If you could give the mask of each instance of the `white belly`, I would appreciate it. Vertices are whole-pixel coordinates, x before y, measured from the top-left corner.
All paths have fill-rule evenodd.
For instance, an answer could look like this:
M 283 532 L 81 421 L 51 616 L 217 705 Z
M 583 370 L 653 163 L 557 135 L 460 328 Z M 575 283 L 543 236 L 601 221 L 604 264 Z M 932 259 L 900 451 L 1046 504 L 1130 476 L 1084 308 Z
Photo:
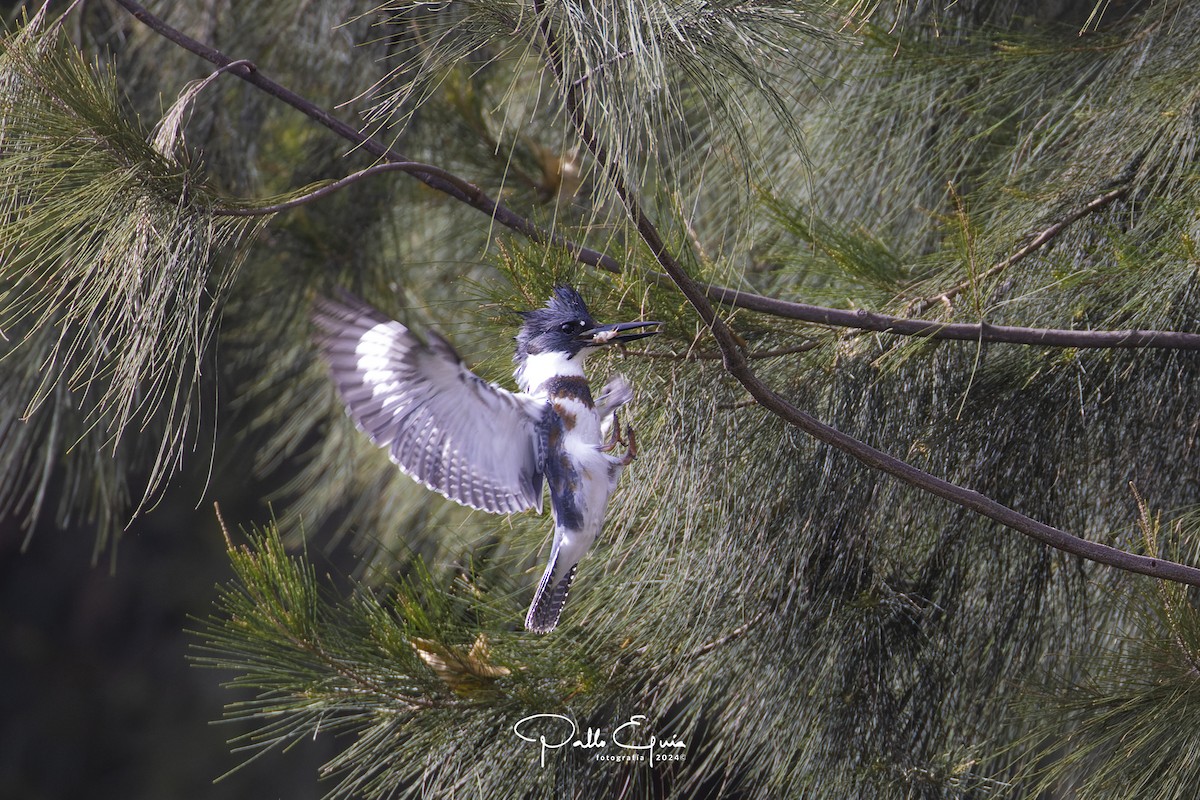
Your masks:
M 579 476 L 579 485 L 576 501 L 583 518 L 580 532 L 589 544 L 599 532 L 603 524 L 608 500 L 615 485 L 614 458 L 600 450 L 602 442 L 600 421 L 594 409 L 579 401 L 567 397 L 554 400 L 555 407 L 564 420 L 564 433 L 562 445 L 575 471 Z

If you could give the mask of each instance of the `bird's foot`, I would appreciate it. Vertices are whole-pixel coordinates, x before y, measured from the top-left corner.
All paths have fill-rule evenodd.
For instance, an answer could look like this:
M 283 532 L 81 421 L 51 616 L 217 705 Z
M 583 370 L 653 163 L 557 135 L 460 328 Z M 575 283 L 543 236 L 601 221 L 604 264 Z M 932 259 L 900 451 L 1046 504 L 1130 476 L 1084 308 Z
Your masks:
M 631 425 L 627 425 L 626 428 L 628 440 L 627 444 L 627 448 L 625 453 L 621 460 L 622 466 L 627 466 L 636 458 L 637 450 L 635 431 Z
M 627 467 L 636 457 L 637 453 L 636 436 L 632 426 L 627 424 L 625 428 L 625 436 L 622 436 L 622 431 L 618 416 L 614 411 L 612 418 L 612 428 L 610 437 L 607 443 L 599 448 L 604 452 L 610 452 L 616 449 L 618 445 L 626 447 L 626 451 L 620 459 L 620 464 Z
M 604 452 L 610 452 L 616 449 L 618 445 L 626 446 L 627 442 L 622 436 L 621 428 L 618 415 L 613 411 L 612 418 L 612 426 L 609 439 L 600 449 Z

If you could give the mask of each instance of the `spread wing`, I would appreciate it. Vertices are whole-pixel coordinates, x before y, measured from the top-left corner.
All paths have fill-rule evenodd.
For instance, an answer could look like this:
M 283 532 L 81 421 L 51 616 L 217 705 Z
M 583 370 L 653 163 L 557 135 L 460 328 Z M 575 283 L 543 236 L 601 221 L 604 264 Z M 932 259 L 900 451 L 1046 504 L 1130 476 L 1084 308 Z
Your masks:
M 431 332 L 428 346 L 417 339 L 407 327 L 351 296 L 344 294 L 340 302 L 320 298 L 315 305 L 313 321 L 326 334 L 318 341 L 351 419 L 378 445 L 385 448 L 402 471 L 428 487 L 461 504 L 493 513 L 509 513 L 542 507 L 548 405 L 483 381 L 466 367 L 448 341 Z

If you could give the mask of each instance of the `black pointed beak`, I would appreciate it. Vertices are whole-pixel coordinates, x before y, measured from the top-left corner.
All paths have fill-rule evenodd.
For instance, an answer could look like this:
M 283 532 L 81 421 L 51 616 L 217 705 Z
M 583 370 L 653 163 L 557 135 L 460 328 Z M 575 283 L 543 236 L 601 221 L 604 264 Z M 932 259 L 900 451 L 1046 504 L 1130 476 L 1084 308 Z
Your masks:
M 644 331 L 639 329 L 662 325 L 663 323 L 656 321 L 641 321 L 637 322 L 619 323 L 598 326 L 579 334 L 578 339 L 584 342 L 585 346 L 597 346 L 615 343 L 623 343 L 651 336 L 660 332 L 659 330 Z

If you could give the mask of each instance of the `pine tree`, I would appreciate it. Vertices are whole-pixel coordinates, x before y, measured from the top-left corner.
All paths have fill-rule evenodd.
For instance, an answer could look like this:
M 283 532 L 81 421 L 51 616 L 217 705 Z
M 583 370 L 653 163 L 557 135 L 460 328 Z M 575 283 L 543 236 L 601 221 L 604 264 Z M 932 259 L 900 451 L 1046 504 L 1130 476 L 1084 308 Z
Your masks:
M 245 473 L 281 479 L 270 525 L 227 519 L 234 579 L 201 629 L 197 663 L 232 668 L 258 699 L 228 709 L 252 727 L 248 743 L 266 748 L 313 736 L 342 736 L 342 754 L 321 768 L 333 797 L 1193 797 L 1200 782 L 1191 710 L 1200 663 L 1194 443 L 1197 423 L 1196 137 L 1200 12 L 1189 3 L 978 0 L 948 4 L 822 0 L 381 2 L 158 4 L 117 0 L 19 20 L 0 55 L 0 333 L 0 511 L 25 519 L 92 520 L 103 553 L 132 515 L 148 513 L 171 475 L 209 468 L 213 446 L 235 453 Z M 312 343 L 311 301 L 345 286 L 413 327 L 445 333 L 484 378 L 507 382 L 517 310 L 538 306 L 559 282 L 577 285 L 599 319 L 662 318 L 667 333 L 591 367 L 627 375 L 636 390 L 629 416 L 643 448 L 615 495 L 603 539 L 584 562 L 560 630 L 541 638 L 519 629 L 546 548 L 547 518 L 469 514 L 403 477 L 346 419 Z M 351 536 L 371 567 L 341 582 L 319 576 L 305 544 Z

